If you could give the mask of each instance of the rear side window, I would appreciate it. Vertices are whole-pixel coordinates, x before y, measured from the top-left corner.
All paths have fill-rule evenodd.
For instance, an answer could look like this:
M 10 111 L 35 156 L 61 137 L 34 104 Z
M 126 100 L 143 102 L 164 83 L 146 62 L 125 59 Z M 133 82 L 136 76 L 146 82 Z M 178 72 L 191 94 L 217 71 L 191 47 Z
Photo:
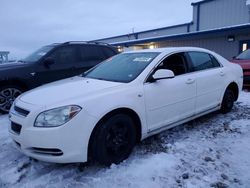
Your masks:
M 188 53 L 192 62 L 192 71 L 198 71 L 212 68 L 217 67 L 221 66 L 220 65 L 216 59 L 212 56 L 209 54 L 202 52 L 190 52 Z
M 106 47 L 103 47 L 102 49 L 106 57 L 108 58 L 113 56 L 117 54 L 111 49 Z
M 106 58 L 101 46 L 89 45 L 84 45 L 80 47 L 80 52 L 81 60 L 84 61 L 102 61 L 106 59 L 108 58 Z
M 68 64 L 75 63 L 76 61 L 76 50 L 74 46 L 64 46 L 66 47 L 61 47 L 55 50 L 50 56 L 51 58 L 55 59 L 55 62 L 61 64 Z

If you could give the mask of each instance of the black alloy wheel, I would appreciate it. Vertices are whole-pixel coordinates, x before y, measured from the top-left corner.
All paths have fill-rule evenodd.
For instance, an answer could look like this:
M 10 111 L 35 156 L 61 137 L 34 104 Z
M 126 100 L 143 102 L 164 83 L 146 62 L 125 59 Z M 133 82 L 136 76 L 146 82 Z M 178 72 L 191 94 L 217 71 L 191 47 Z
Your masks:
M 0 88 L 0 112 L 3 113 L 8 113 L 15 99 L 22 93 L 22 89 L 16 86 L 5 86 Z
M 134 146 L 136 143 L 136 132 L 135 125 L 133 119 L 129 116 L 125 114 L 116 114 L 104 122 L 99 125 L 96 131 L 93 139 L 92 148 L 92 155 L 94 159 L 101 164 L 107 165 L 111 165 L 113 163 L 118 164 L 124 160 L 129 156 L 132 151 Z
M 233 99 L 235 98 L 234 93 L 231 89 L 227 89 L 225 92 L 221 106 L 221 111 L 224 115 L 225 114 L 231 111 L 233 107 L 234 103 L 235 100 Z

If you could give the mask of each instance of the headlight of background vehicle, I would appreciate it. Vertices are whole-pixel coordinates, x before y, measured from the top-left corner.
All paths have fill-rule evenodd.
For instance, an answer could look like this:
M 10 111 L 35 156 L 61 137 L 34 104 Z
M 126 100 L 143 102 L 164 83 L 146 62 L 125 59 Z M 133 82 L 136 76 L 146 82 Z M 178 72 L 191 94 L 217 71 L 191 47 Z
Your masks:
M 66 106 L 53 109 L 40 113 L 36 119 L 34 126 L 37 127 L 55 127 L 60 126 L 64 124 L 73 118 L 76 114 L 80 112 L 81 108 L 81 107 L 73 105 L 69 105 L 71 106 Z

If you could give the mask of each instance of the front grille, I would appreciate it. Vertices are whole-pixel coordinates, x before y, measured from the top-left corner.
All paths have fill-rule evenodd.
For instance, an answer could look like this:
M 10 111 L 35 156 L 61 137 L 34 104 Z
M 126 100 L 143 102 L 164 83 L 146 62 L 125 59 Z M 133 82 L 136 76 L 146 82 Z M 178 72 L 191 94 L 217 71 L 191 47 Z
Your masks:
M 42 148 L 32 147 L 30 150 L 34 153 L 42 154 L 47 155 L 55 156 L 59 156 L 63 155 L 63 152 L 59 149 L 52 148 L 54 149 Z
M 24 109 L 17 106 L 14 106 L 14 110 L 19 114 L 26 117 L 30 112 L 29 111 Z
M 12 122 L 11 123 L 11 130 L 17 134 L 20 134 L 22 126 L 16 123 Z

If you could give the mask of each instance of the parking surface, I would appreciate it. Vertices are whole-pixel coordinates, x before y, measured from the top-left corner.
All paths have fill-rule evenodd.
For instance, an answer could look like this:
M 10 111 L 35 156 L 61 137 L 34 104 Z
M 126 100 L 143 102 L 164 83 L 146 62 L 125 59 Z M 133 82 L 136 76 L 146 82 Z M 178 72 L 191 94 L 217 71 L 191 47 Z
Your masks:
M 8 128 L 9 122 L 6 115 L 0 115 L 0 187 L 99 187 L 103 188 L 120 187 L 195 187 L 247 187 L 250 183 L 250 108 L 250 93 L 243 92 L 231 113 L 224 115 L 218 113 L 214 113 L 169 130 L 148 139 L 137 145 L 133 153 L 130 158 L 119 165 L 113 165 L 108 168 L 92 164 L 82 168 L 79 164 L 71 164 L 63 165 L 46 163 L 33 160 L 25 156 L 16 150 L 11 140 L 8 135 Z

